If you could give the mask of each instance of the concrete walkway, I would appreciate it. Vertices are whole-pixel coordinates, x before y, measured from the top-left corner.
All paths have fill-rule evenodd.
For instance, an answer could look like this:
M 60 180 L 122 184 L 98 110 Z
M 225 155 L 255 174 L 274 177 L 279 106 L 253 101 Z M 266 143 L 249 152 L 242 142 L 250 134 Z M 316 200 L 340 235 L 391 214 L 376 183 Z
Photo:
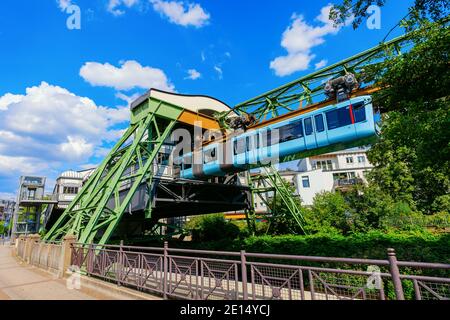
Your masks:
M 11 255 L 12 247 L 0 245 L 0 300 L 111 300 L 122 299 L 117 294 L 111 295 L 81 288 L 81 290 L 69 290 L 66 286 L 66 279 L 57 279 L 54 275 L 22 263 Z

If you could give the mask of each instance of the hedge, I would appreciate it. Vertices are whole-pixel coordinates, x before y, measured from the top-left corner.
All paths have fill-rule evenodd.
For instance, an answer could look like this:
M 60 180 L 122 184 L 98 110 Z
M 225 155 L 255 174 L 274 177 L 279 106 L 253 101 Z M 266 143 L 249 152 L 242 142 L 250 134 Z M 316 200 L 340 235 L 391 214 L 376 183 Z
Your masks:
M 170 242 L 169 247 L 186 248 L 202 250 L 231 251 L 245 250 L 251 252 L 278 254 L 300 255 L 376 259 L 387 259 L 387 248 L 395 248 L 398 260 L 411 261 L 450 263 L 450 233 L 435 235 L 428 233 L 411 233 L 387 234 L 380 232 L 370 232 L 363 234 L 354 234 L 349 236 L 335 235 L 316 235 L 300 236 L 296 235 L 274 236 L 260 236 L 228 241 L 226 240 L 206 242 Z

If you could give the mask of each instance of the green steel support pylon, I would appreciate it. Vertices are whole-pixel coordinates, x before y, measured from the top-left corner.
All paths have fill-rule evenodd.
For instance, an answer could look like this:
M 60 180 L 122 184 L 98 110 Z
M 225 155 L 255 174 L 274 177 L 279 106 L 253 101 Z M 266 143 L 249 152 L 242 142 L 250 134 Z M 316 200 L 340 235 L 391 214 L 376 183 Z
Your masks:
M 45 236 L 44 240 L 57 240 L 68 234 L 76 234 L 80 243 L 90 243 L 95 242 L 101 244 L 106 244 L 114 232 L 137 189 L 143 183 L 147 183 L 148 187 L 152 185 L 152 166 L 159 151 L 164 142 L 169 136 L 183 109 L 155 98 L 151 97 L 133 110 L 130 127 L 91 177 L 77 196 Z M 146 215 L 148 219 L 151 215 L 151 206 L 148 207 Z
M 254 201 L 255 196 L 258 196 L 271 211 L 273 215 L 278 214 L 272 204 L 278 196 L 286 208 L 289 215 L 296 223 L 304 234 L 307 234 L 304 228 L 305 224 L 305 220 L 302 214 L 300 204 L 294 200 L 295 195 L 292 194 L 291 190 L 287 187 L 286 182 L 280 175 L 276 169 L 272 166 L 261 167 L 262 172 L 252 177 L 250 173 L 248 173 L 248 184 L 252 191 L 252 208 L 251 212 L 248 216 L 248 220 L 252 217 L 255 218 Z M 272 192 L 274 201 L 271 204 L 268 200 L 269 196 Z M 260 195 L 265 194 L 265 197 Z

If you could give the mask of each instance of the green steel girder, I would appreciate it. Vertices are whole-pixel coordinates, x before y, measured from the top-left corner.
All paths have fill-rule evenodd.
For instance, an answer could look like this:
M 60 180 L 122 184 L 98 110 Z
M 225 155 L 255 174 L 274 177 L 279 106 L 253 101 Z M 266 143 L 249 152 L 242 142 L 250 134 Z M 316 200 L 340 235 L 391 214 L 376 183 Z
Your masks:
M 224 119 L 228 116 L 230 112 L 235 112 L 239 114 L 253 114 L 258 122 L 264 121 L 271 116 L 278 116 L 298 108 L 295 104 L 299 104 L 301 108 L 324 100 L 323 82 L 350 72 L 358 74 L 366 67 L 370 65 L 374 65 L 383 61 L 386 52 L 391 53 L 401 54 L 402 50 L 406 50 L 410 40 L 411 32 L 389 41 L 384 42 L 370 49 L 336 63 L 300 78 L 278 88 L 269 91 L 252 99 L 237 105 L 229 112 L 221 113 L 216 116 L 220 123 L 226 122 Z
M 254 231 L 255 208 L 254 210 L 254 198 L 257 194 L 269 209 L 270 208 L 273 215 L 279 214 L 272 208 L 272 203 L 276 203 L 274 200 L 271 204 L 268 199 L 268 193 L 273 191 L 273 199 L 275 200 L 278 196 L 285 206 L 289 215 L 297 224 L 304 234 L 306 234 L 304 227 L 305 225 L 305 220 L 302 214 L 300 205 L 294 200 L 294 196 L 286 185 L 286 181 L 282 178 L 276 169 L 272 166 L 266 166 L 261 168 L 262 172 L 252 178 L 249 172 L 247 178 L 248 184 L 252 191 L 252 208 L 247 215 L 249 226 Z M 261 195 L 263 194 L 267 195 L 264 197 Z
M 77 196 L 56 222 L 43 239 L 50 240 L 57 240 L 68 234 L 75 234 L 80 242 L 87 244 L 94 242 L 101 244 L 107 243 L 117 227 L 126 209 L 129 205 L 138 187 L 143 183 L 152 186 L 152 165 L 163 143 L 169 136 L 181 113 L 184 109 L 150 97 L 147 102 L 139 107 L 139 112 L 132 115 L 132 123 L 129 128 L 90 178 Z M 151 218 L 151 206 L 148 207 L 146 217 Z

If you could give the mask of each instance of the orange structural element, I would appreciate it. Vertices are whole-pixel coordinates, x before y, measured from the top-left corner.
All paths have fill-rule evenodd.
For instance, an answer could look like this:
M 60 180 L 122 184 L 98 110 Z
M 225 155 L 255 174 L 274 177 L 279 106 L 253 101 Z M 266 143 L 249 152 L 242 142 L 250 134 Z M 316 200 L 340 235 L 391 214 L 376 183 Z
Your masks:
M 199 126 L 198 125 L 200 122 L 200 126 L 204 129 L 213 130 L 220 130 L 220 126 L 216 119 L 213 118 L 206 115 L 205 115 L 188 110 L 184 109 L 178 119 L 179 123 L 180 122 L 194 126 L 195 125 Z

